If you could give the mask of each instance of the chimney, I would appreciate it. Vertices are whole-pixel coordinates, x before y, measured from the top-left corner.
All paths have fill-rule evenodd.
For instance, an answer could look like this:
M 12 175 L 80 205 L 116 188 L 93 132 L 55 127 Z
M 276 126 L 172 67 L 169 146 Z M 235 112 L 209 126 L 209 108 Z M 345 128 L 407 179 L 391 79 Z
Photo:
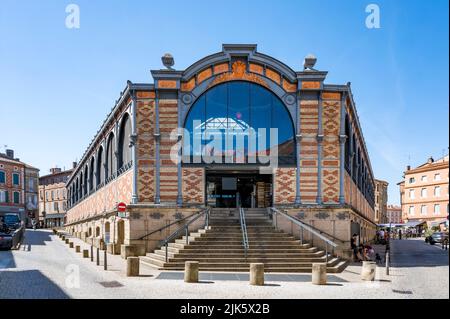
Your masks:
M 76 168 L 77 164 L 77 163 L 78 162 L 74 161 L 72 166 L 74 167 L 72 168 Z
M 11 159 L 14 159 L 14 150 L 10 149 L 6 149 L 6 156 Z
M 59 172 L 61 172 L 61 168 L 55 167 L 56 168 L 51 168 L 50 170 L 51 174 L 61 173 Z
M 407 165 L 406 169 L 408 172 L 411 168 L 411 166 L 409 165 Z
M 428 163 L 430 164 L 434 162 L 434 158 L 432 156 L 428 159 Z

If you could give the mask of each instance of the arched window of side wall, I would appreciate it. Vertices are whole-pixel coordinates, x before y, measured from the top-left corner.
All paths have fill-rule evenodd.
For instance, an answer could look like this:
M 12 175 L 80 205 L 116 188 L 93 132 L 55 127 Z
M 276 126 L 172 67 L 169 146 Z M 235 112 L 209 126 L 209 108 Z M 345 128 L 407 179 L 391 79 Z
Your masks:
M 111 133 L 108 138 L 107 142 L 106 151 L 106 174 L 105 179 L 109 178 L 110 177 L 114 174 L 115 164 L 115 151 L 114 134 Z
M 131 160 L 130 140 L 131 130 L 131 122 L 129 117 L 127 113 L 123 117 L 120 126 L 119 130 L 118 153 L 118 163 L 117 168 L 120 169 L 124 165 L 130 162 Z
M 81 172 L 80 175 L 79 191 L 79 198 L 82 199 L 84 195 L 83 190 L 83 185 L 84 187 L 83 182 L 84 184 L 83 176 L 83 172 Z
M 350 160 L 351 151 L 350 146 L 351 148 L 350 131 L 350 126 L 349 119 L 348 115 L 346 115 L 345 120 L 345 135 L 347 136 L 345 146 L 345 166 L 348 172 L 350 172 L 351 169 L 350 164 L 351 163 Z
M 85 167 L 84 175 L 83 190 L 84 195 L 86 195 L 88 192 L 88 175 L 89 171 L 88 166 L 87 164 Z
M 75 185 L 75 202 L 78 202 L 79 198 L 79 178 L 77 177 Z
M 97 154 L 96 165 L 96 177 L 97 181 L 96 186 L 97 186 L 104 182 L 105 176 L 103 166 L 103 160 L 102 162 L 103 156 L 103 148 L 101 145 L 100 147 Z
M 94 169 L 95 165 L 94 158 L 93 156 L 90 161 L 89 174 L 89 189 L 92 190 L 93 190 L 94 184 Z

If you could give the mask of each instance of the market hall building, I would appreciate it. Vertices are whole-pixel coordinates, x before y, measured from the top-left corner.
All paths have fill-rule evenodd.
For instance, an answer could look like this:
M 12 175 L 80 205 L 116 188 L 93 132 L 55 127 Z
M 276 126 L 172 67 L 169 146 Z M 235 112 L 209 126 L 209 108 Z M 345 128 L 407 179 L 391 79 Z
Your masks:
M 183 71 L 172 69 L 173 62 L 170 55 L 162 57 L 167 69 L 151 70 L 154 83 L 145 84 L 129 82 L 66 183 L 69 203 L 66 229 L 83 239 L 105 247 L 112 253 L 144 255 L 157 249 L 165 238 L 191 219 L 210 207 L 209 217 L 238 214 L 242 206 L 249 216 L 270 212 L 272 207 L 309 226 L 337 244 L 334 255 L 349 257 L 350 239 L 355 232 L 364 243 L 375 236 L 374 209 L 374 176 L 349 83 L 344 85 L 325 84 L 327 72 L 314 70 L 315 58 L 307 56 L 303 70 L 296 71 L 274 58 L 258 52 L 256 45 L 223 45 L 222 51 L 199 60 Z M 277 218 L 285 231 L 298 240 L 300 235 L 296 222 L 281 223 L 284 218 Z M 206 218 L 204 213 L 188 230 L 192 233 L 202 226 Z M 128 204 L 127 215 L 118 214 L 116 206 L 120 201 Z

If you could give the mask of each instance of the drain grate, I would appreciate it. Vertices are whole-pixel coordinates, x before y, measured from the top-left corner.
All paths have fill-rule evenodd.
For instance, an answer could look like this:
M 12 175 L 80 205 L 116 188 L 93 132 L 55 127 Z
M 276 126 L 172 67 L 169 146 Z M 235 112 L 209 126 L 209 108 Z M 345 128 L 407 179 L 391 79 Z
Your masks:
M 413 294 L 412 291 L 406 290 L 397 290 L 393 289 L 391 290 L 395 293 L 404 294 Z
M 99 282 L 99 284 L 106 288 L 115 288 L 122 287 L 124 286 L 120 283 L 116 281 L 108 281 L 106 282 Z

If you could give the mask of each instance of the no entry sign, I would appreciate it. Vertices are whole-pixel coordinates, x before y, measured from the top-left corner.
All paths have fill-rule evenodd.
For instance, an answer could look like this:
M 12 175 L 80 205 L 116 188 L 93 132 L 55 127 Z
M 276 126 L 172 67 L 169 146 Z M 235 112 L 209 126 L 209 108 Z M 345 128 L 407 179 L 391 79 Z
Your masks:
M 117 208 L 118 212 L 125 212 L 127 207 L 125 203 L 121 202 L 117 205 Z

